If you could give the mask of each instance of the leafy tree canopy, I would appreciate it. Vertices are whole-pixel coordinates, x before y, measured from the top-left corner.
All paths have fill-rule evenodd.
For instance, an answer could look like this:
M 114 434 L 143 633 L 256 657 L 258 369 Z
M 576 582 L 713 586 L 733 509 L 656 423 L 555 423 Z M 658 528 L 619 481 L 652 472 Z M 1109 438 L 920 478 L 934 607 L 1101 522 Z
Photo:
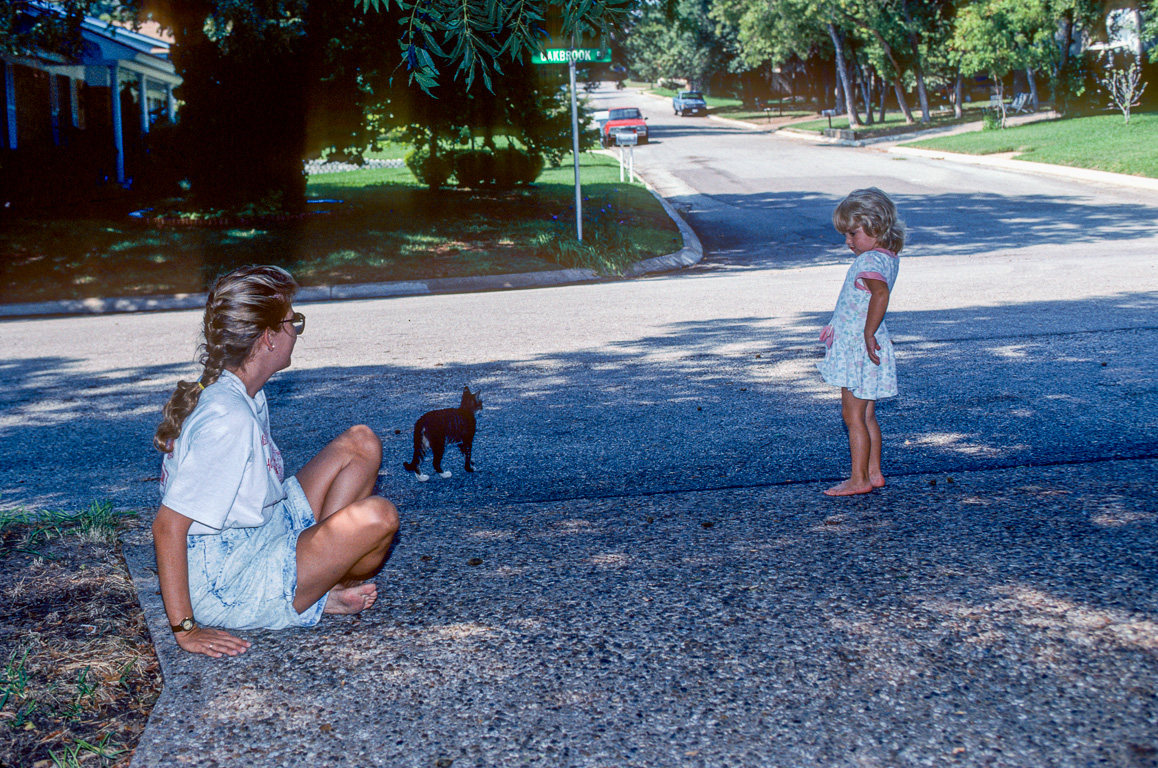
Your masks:
M 468 89 L 480 75 L 490 90 L 492 74 L 500 71 L 503 58 L 521 62 L 526 55 L 539 49 L 549 36 L 559 40 L 598 40 L 605 37 L 623 23 L 633 0 L 354 0 L 365 12 L 396 10 L 399 16 L 398 46 L 410 79 L 428 91 L 436 85 L 441 65 L 454 66 L 456 76 L 463 76 Z

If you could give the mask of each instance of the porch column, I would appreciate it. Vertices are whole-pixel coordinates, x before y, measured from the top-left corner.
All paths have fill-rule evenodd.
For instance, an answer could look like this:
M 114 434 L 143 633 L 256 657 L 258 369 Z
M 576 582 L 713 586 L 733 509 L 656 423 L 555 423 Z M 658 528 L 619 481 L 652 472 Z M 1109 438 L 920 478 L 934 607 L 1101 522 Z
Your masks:
M 165 86 L 168 118 L 171 124 L 176 122 L 176 100 L 173 91 L 173 85 L 167 82 Z
M 141 73 L 138 79 L 139 95 L 140 127 L 142 136 L 148 133 L 150 127 L 147 94 L 147 80 L 145 74 Z
M 3 65 L 3 87 L 5 88 L 6 102 L 5 130 L 7 138 L 7 148 L 12 149 L 17 149 L 17 123 L 16 94 L 14 74 L 14 65 L 4 60 Z
M 80 128 L 79 96 L 78 84 L 76 79 L 70 76 L 69 79 L 69 90 L 71 114 L 71 126 L 74 128 Z
M 52 140 L 54 146 L 60 146 L 61 141 L 60 130 L 60 96 L 57 76 L 49 71 L 49 85 L 50 119 Z
M 123 185 L 125 181 L 125 165 L 122 126 L 122 120 L 119 81 L 119 68 L 117 64 L 109 65 L 109 71 L 112 87 L 111 87 L 113 135 L 116 157 L 117 181 Z

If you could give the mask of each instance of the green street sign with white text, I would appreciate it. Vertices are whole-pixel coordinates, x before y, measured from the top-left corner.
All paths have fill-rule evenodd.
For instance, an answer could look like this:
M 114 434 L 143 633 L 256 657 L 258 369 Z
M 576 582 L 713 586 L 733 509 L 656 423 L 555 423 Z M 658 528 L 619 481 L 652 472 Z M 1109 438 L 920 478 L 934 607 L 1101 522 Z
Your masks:
M 532 64 L 568 64 L 572 61 L 579 63 L 611 63 L 611 52 L 609 48 L 591 48 L 587 49 L 546 49 L 532 55 Z

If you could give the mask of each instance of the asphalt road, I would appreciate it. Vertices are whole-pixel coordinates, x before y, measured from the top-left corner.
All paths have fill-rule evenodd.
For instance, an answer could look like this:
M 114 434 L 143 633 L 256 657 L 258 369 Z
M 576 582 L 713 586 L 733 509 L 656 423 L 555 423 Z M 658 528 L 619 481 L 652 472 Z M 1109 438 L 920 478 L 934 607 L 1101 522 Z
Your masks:
M 254 651 L 224 666 L 181 654 L 163 630 L 143 531 L 129 539 L 130 557 L 162 658 L 167 686 L 133 764 L 272 765 L 979 765 L 1153 765 L 1158 751 L 1158 609 L 1154 599 L 1158 348 L 1158 195 L 788 140 L 685 117 L 641 97 L 655 140 L 635 150 L 637 168 L 686 213 L 707 251 L 700 266 L 654 278 L 533 290 L 300 305 L 309 319 L 291 368 L 269 384 L 274 434 L 292 472 L 348 423 L 368 422 L 385 440 L 381 491 L 399 504 L 405 527 L 380 582 L 384 597 L 363 620 L 332 619 L 307 632 L 253 633 Z M 160 408 L 178 377 L 191 377 L 198 312 L 0 321 L 0 508 L 74 508 L 98 497 L 147 513 L 155 507 L 158 457 L 149 444 Z M 838 395 L 819 380 L 817 334 L 828 318 L 849 259 L 827 216 L 846 191 L 868 183 L 894 193 L 912 232 L 888 315 L 898 351 L 901 396 L 879 404 L 890 487 L 866 497 L 834 503 L 819 491 L 846 471 Z M 427 409 L 454 405 L 464 383 L 482 389 L 485 404 L 474 453 L 480 472 L 420 484 L 402 471 L 414 419 Z
M 1154 322 L 1158 293 L 1158 195 L 923 160 L 900 160 L 878 151 L 817 145 L 744 131 L 701 118 L 675 118 L 661 101 L 639 98 L 651 125 L 653 143 L 636 149 L 636 165 L 683 209 L 704 243 L 706 258 L 694 268 L 656 278 L 535 290 L 302 305 L 310 320 L 292 368 L 269 384 L 277 437 L 293 470 L 346 425 L 364 420 L 385 437 L 387 458 L 381 489 L 405 506 L 584 498 L 836 479 L 844 470 L 845 441 L 835 394 L 814 372 L 822 348 L 814 341 L 830 312 L 850 256 L 827 219 L 836 200 L 855 185 L 875 183 L 895 195 L 912 234 L 889 310 L 890 329 L 900 345 L 902 397 L 881 404 L 891 473 L 926 473 L 1155 455 Z M 0 506 L 72 507 L 99 495 L 146 511 L 154 506 L 157 459 L 148 442 L 157 414 L 177 378 L 194 375 L 196 311 L 0 322 L 3 358 L 0 368 Z M 487 470 L 465 480 L 417 485 L 396 469 L 408 455 L 412 421 L 425 410 L 454 405 L 464 384 L 482 388 L 485 404 L 475 458 Z M 672 195 L 676 184 L 702 191 Z

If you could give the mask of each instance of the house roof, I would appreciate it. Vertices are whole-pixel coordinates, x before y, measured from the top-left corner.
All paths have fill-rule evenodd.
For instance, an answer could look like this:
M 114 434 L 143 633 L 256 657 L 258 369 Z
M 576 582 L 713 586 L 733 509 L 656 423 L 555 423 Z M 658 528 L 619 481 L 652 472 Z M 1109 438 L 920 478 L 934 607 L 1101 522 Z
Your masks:
M 81 33 L 85 44 L 80 63 L 89 66 L 100 66 L 123 62 L 132 62 L 142 68 L 164 76 L 175 77 L 174 68 L 168 58 L 172 42 L 164 37 L 158 24 L 146 24 L 139 30 L 130 29 L 124 26 L 92 17 L 85 17 L 81 23 Z M 24 7 L 29 14 L 56 14 L 60 12 L 55 5 L 44 0 L 28 0 Z M 66 63 L 61 57 L 49 52 L 42 52 L 33 57 L 56 64 Z

